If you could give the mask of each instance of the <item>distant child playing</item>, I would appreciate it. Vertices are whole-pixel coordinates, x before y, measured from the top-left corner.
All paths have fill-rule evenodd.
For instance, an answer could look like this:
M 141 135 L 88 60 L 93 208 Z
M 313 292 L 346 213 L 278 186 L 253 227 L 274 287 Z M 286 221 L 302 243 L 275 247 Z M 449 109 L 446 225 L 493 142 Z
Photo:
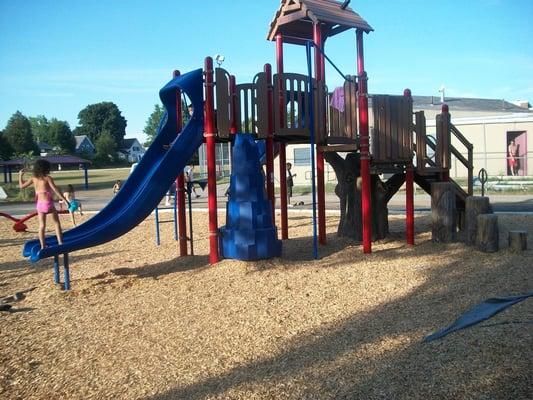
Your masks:
M 76 198 L 75 190 L 71 184 L 69 184 L 67 188 L 67 191 L 63 193 L 64 198 L 68 201 L 69 201 L 70 205 L 68 206 L 68 210 L 71 217 L 71 220 L 74 226 L 76 226 L 75 218 L 74 216 L 74 212 L 78 210 L 81 216 L 82 214 L 83 216 L 82 206 L 81 202 L 78 200 Z M 62 201 L 59 202 L 62 203 Z
M 57 212 L 54 206 L 52 191 L 70 207 L 69 201 L 60 193 L 51 176 L 49 176 L 51 167 L 50 162 L 40 159 L 35 162 L 33 169 L 33 176 L 30 180 L 24 181 L 23 177 L 25 170 L 21 169 L 19 173 L 19 188 L 23 189 L 33 184 L 35 189 L 36 201 L 36 210 L 38 214 L 39 228 L 39 239 L 42 249 L 46 246 L 45 240 L 46 220 L 47 214 L 51 214 L 54 223 L 56 236 L 59 244 L 62 244 L 62 232 L 60 223 Z

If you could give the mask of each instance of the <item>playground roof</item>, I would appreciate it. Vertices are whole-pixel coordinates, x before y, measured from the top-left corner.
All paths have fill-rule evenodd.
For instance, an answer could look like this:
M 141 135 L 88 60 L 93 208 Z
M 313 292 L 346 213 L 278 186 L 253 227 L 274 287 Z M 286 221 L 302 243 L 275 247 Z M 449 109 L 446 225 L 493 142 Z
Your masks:
M 266 39 L 273 41 L 278 33 L 282 33 L 285 42 L 296 44 L 302 44 L 307 40 L 313 40 L 313 23 L 322 23 L 324 39 L 352 28 L 360 29 L 368 33 L 374 29 L 359 15 L 353 11 L 350 7 L 341 8 L 342 4 L 335 0 L 283 0 L 274 18 L 270 24 L 270 29 Z
M 91 161 L 75 156 L 69 155 L 49 155 L 51 156 L 38 157 L 41 159 L 47 160 L 53 165 L 59 165 L 57 164 L 66 165 L 83 165 L 85 166 L 93 164 Z M 5 161 L 0 160 L 0 166 L 23 166 L 25 163 L 25 159 L 19 158 Z

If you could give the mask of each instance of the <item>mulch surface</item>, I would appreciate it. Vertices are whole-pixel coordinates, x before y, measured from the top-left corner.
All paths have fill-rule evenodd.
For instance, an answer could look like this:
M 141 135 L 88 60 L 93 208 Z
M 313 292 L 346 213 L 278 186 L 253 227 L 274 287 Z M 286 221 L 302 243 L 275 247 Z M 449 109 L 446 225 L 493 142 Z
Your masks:
M 522 294 L 533 290 L 533 250 L 517 254 L 508 250 L 505 243 L 508 229 L 527 229 L 529 237 L 528 249 L 533 248 L 533 216 L 499 215 L 502 251 L 491 254 L 481 253 L 460 243 L 432 244 L 428 216 L 416 217 L 416 247 L 405 246 L 403 217 L 391 216 L 391 237 L 373 245 L 373 254 L 363 256 L 361 246 L 335 236 L 338 216 L 327 217 L 328 245 L 320 248 L 320 260 L 313 260 L 310 215 L 290 213 L 290 240 L 284 242 L 283 257 L 255 262 L 224 260 L 214 266 L 209 266 L 207 214 L 198 211 L 194 216 L 195 256 L 180 258 L 170 222 L 162 224 L 162 245 L 156 247 L 154 221 L 149 218 L 128 234 L 110 243 L 70 254 L 72 290 L 64 293 L 53 285 L 51 259 L 30 265 L 21 255 L 23 242 L 36 236 L 36 221 L 30 221 L 30 233 L 14 233 L 9 222 L 0 219 L 0 296 L 8 296 L 25 289 L 35 288 L 0 314 L 0 398 L 17 399 L 531 399 L 533 391 L 533 299 L 526 300 L 477 325 L 425 344 L 424 337 L 453 322 L 460 314 L 489 297 Z M 71 226 L 67 216 L 62 218 L 65 229 Z M 170 219 L 171 214 L 163 214 L 162 219 Z

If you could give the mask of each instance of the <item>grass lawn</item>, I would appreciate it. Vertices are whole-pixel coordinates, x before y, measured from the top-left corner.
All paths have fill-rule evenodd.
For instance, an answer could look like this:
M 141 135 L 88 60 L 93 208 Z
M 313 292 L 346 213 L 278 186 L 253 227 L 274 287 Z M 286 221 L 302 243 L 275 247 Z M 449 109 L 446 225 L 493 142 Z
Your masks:
M 89 187 L 91 190 L 106 189 L 111 189 L 116 180 L 126 180 L 129 175 L 129 168 L 121 168 L 119 169 L 89 169 L 88 174 Z M 59 188 L 65 191 L 68 184 L 72 184 L 76 190 L 82 190 L 85 184 L 84 173 L 82 170 L 73 170 L 69 171 L 54 171 L 50 174 Z M 32 201 L 35 195 L 33 188 L 26 189 L 22 191 L 18 188 L 18 174 L 13 174 L 13 183 L 2 185 L 8 196 L 7 200 L 2 200 L 2 202 L 9 202 Z M 27 179 L 32 175 L 28 173 L 24 176 Z
M 116 180 L 122 180 L 123 182 L 129 177 L 130 168 L 116 168 L 112 169 L 89 169 L 88 173 L 89 189 L 94 190 L 107 189 L 111 190 Z M 68 184 L 72 184 L 77 191 L 84 189 L 85 180 L 83 170 L 68 170 L 66 171 L 54 171 L 50 174 L 59 188 L 65 191 Z M 33 188 L 26 189 L 22 191 L 18 188 L 18 173 L 13 173 L 13 183 L 1 184 L 9 198 L 5 200 L 0 200 L 0 203 L 33 201 L 35 195 Z M 217 181 L 217 184 L 229 183 L 229 177 L 224 177 Z M 28 173 L 24 176 L 27 180 L 32 174 Z

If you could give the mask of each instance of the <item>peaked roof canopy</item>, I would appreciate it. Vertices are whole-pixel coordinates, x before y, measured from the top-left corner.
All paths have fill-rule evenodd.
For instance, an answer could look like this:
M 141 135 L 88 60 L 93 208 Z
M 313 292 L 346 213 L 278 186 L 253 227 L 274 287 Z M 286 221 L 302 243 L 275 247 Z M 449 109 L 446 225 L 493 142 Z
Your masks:
M 273 41 L 278 33 L 282 33 L 285 42 L 297 44 L 302 44 L 307 40 L 313 40 L 313 24 L 317 23 L 321 24 L 324 39 L 352 28 L 360 29 L 368 33 L 373 30 L 369 24 L 349 7 L 342 9 L 342 4 L 335 0 L 282 0 L 281 4 L 270 24 L 270 29 L 267 36 L 267 40 Z

